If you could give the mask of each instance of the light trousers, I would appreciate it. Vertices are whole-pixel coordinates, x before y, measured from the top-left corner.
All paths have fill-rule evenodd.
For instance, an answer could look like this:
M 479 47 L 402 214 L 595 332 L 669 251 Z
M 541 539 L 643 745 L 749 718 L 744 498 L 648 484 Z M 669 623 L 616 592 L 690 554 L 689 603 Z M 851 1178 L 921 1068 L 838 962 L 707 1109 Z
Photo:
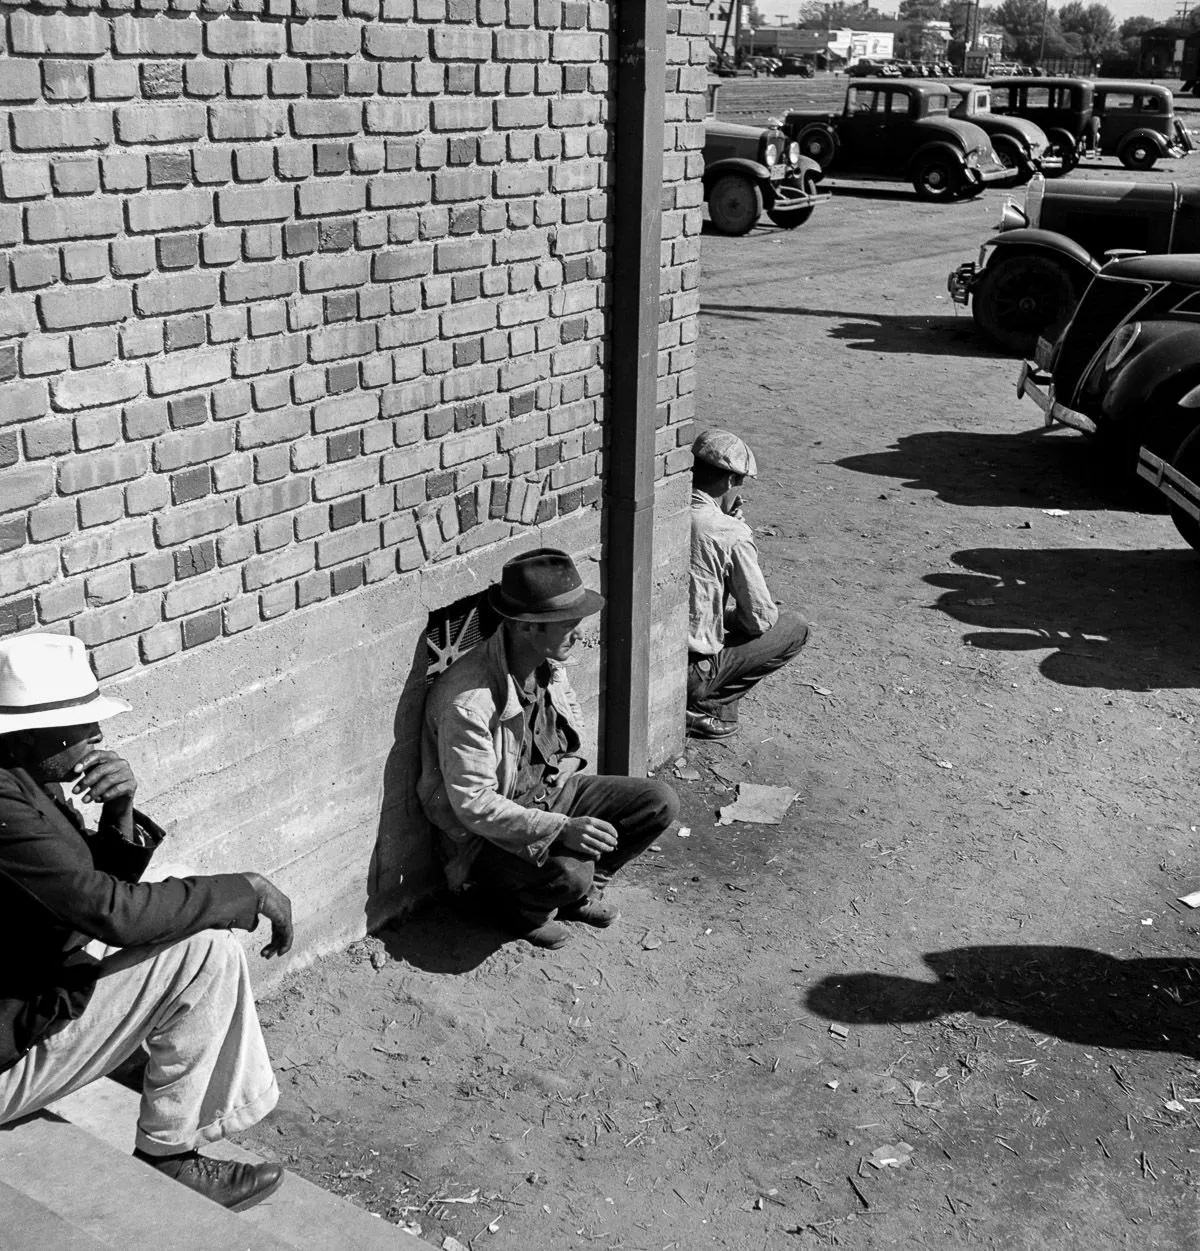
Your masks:
M 254 1003 L 244 951 L 227 930 L 208 930 L 171 945 L 123 949 L 104 958 L 94 992 L 83 1014 L 34 1047 L 13 1066 L 0 1074 L 0 1124 L 32 1113 L 112 1071 L 144 1044 L 148 1052 L 135 1143 L 145 1153 L 162 1156 L 192 1150 L 258 1123 L 276 1104 L 278 1093 Z

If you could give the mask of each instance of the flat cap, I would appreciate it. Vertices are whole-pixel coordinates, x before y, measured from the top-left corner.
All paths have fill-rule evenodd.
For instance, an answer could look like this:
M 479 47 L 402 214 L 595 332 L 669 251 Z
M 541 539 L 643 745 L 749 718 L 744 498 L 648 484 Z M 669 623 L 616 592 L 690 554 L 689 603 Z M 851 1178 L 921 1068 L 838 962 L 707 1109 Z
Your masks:
M 757 473 L 756 461 L 752 452 L 745 442 L 731 432 L 721 429 L 710 429 L 702 432 L 695 440 L 691 449 L 694 458 L 716 467 L 742 476 L 755 477 Z

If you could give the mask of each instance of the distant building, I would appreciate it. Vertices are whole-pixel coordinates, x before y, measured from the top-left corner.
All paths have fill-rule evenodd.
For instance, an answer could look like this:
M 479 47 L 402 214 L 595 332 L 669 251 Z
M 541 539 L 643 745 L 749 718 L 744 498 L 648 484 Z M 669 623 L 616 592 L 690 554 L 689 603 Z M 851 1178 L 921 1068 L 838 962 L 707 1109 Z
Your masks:
M 1180 75 L 1180 65 L 1184 56 L 1185 32 L 1178 28 L 1164 26 L 1150 29 L 1141 35 L 1138 63 L 1138 73 L 1145 77 L 1175 77 Z

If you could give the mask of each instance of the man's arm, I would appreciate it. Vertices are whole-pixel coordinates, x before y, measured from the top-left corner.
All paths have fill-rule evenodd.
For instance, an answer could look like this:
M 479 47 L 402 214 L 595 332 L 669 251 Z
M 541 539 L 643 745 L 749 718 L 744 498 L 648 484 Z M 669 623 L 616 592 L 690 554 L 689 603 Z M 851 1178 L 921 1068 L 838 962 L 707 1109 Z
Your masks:
M 774 626 L 778 618 L 779 610 L 771 596 L 759 566 L 756 546 L 747 529 L 747 536 L 736 541 L 730 552 L 731 569 L 729 590 L 734 602 L 732 621 L 736 628 L 749 636 L 757 636 Z

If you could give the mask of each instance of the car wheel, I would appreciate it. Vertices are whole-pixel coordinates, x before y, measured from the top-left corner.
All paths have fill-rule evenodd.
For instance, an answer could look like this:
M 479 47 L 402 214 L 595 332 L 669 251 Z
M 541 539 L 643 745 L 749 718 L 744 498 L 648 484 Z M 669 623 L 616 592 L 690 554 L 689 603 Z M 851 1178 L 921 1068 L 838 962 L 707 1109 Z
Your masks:
M 715 229 L 724 234 L 734 236 L 744 235 L 754 227 L 762 213 L 762 196 L 758 185 L 747 177 L 737 174 L 728 174 L 718 178 L 712 185 L 708 197 L 710 219 Z
M 1196 428 L 1181 444 L 1172 460 L 1173 467 L 1194 482 L 1200 481 L 1200 428 Z M 1180 535 L 1194 549 L 1200 552 L 1200 523 L 1194 518 L 1176 505 L 1172 504 L 1169 511 L 1172 521 Z
M 1078 300 L 1078 292 L 1072 276 L 1062 264 L 1053 258 L 1030 253 L 993 259 L 985 268 L 974 293 L 972 308 L 974 319 L 988 337 L 1007 350 L 1020 355 L 1032 355 L 1038 337 L 1062 326 L 1070 316 Z
M 1158 151 L 1148 139 L 1135 139 L 1123 146 L 1118 154 L 1121 163 L 1128 169 L 1140 171 L 1150 170 L 1155 164 L 1158 158 Z
M 1050 143 L 1050 152 L 1061 158 L 1061 168 L 1052 172 L 1054 176 L 1061 176 L 1074 170 L 1079 163 L 1079 153 L 1075 139 L 1070 133 L 1064 130 L 1054 130 L 1047 132 Z
M 1006 136 L 997 136 L 993 141 L 993 148 L 1000 163 L 1012 172 L 1012 185 L 1021 185 L 1028 182 L 1033 172 L 1024 152 L 1016 141 Z
M 915 170 L 912 181 L 917 194 L 922 199 L 935 202 L 946 202 L 956 199 L 961 194 L 963 180 L 961 170 L 948 158 L 940 156 L 932 156 L 921 161 Z
M 772 223 L 784 229 L 793 229 L 807 222 L 815 210 L 816 205 L 812 204 L 804 208 L 790 211 L 778 211 L 774 209 L 767 209 L 767 216 Z M 817 190 L 816 182 L 811 174 L 805 174 L 801 185 L 805 195 L 814 195 Z
M 835 143 L 833 137 L 825 130 L 812 130 L 803 135 L 800 140 L 801 150 L 804 155 L 814 160 L 824 169 L 830 164 L 835 153 Z

